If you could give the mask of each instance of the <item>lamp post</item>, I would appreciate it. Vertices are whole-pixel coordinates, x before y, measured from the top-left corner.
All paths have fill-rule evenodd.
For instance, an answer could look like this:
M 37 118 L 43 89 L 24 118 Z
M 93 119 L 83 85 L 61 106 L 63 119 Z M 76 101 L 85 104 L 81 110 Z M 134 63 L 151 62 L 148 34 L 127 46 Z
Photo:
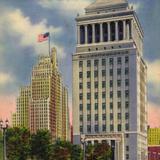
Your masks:
M 85 135 L 82 135 L 81 138 L 81 143 L 83 146 L 83 160 L 86 160 L 86 155 L 85 157 L 86 152 L 85 154 L 86 150 L 86 143 L 85 139 L 86 141 Z
M 9 122 L 7 119 L 4 123 L 1 119 L 0 122 L 0 129 L 2 129 L 3 135 L 3 160 L 7 160 L 6 151 L 6 131 L 8 127 Z

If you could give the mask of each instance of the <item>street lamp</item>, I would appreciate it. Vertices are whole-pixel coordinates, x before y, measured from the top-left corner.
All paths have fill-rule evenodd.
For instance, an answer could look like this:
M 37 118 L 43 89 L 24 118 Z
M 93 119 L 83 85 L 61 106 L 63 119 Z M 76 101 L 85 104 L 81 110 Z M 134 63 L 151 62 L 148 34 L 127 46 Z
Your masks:
M 83 160 L 87 159 L 86 158 L 85 153 L 86 155 L 85 151 L 86 153 L 86 143 L 85 139 L 86 141 L 85 135 L 81 135 L 81 143 L 83 146 Z
M 3 160 L 7 160 L 6 151 L 6 131 L 8 127 L 9 122 L 7 119 L 4 123 L 1 119 L 0 122 L 0 129 L 2 129 L 3 137 Z

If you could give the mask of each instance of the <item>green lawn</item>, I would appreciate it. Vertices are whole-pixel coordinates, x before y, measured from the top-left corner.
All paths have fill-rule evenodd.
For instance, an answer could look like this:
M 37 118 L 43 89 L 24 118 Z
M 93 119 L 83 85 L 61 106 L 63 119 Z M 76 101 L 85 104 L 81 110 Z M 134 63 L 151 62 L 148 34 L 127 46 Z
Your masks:
M 0 130 L 0 160 L 4 159 L 3 158 L 3 151 L 2 138 L 2 132 Z

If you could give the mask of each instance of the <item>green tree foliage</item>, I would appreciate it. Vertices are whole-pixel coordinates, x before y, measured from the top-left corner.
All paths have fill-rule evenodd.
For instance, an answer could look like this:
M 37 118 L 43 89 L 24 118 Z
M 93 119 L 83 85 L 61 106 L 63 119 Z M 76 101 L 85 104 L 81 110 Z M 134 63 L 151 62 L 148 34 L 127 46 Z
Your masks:
M 28 158 L 30 151 L 30 134 L 28 130 L 24 128 L 9 128 L 6 133 L 6 137 L 7 151 L 7 156 L 8 160 L 26 160 Z
M 87 160 L 109 160 L 111 157 L 111 147 L 107 144 L 109 143 L 100 143 L 102 144 L 97 144 L 93 146 L 94 145 L 88 145 L 86 149 L 86 156 Z
M 38 160 L 47 160 L 49 159 L 49 155 L 51 146 L 51 134 L 46 130 L 40 130 L 35 134 L 31 135 L 30 146 L 31 144 L 31 156 L 32 158 L 36 158 Z

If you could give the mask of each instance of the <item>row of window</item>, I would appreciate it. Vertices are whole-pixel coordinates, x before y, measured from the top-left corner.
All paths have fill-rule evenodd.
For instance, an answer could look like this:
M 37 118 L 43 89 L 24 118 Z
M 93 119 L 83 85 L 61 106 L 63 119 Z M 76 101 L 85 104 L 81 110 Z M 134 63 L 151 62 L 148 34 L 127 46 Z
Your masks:
M 117 74 L 118 76 L 122 75 L 122 69 L 120 68 L 117 69 Z M 104 77 L 106 76 L 106 70 L 102 70 L 101 74 L 103 78 Z M 114 72 L 114 70 L 112 69 L 109 70 L 109 75 L 112 76 L 113 76 Z M 129 68 L 125 68 L 125 70 L 124 74 L 127 75 L 129 74 Z M 91 76 L 91 71 L 87 71 L 86 76 L 87 74 L 87 78 L 90 78 Z M 95 70 L 94 73 L 94 77 L 98 77 L 98 72 L 99 74 L 98 70 Z M 83 78 L 83 72 L 79 72 L 79 78 Z
M 117 113 L 117 119 L 120 120 L 122 119 L 122 113 Z M 99 115 L 97 114 L 94 115 L 94 120 L 97 121 L 99 120 Z M 125 113 L 125 120 L 128 120 L 129 118 L 129 113 Z M 87 121 L 91 121 L 91 114 L 88 114 L 87 117 Z M 110 113 L 110 120 L 113 120 L 114 118 L 114 114 L 112 113 Z M 106 120 L 106 113 L 104 114 L 102 114 L 102 120 Z M 79 119 L 81 123 L 82 121 L 83 123 L 83 117 L 84 119 L 83 115 L 80 115 Z
M 117 105 L 118 109 L 121 109 L 122 105 L 121 102 L 117 102 Z M 95 103 L 94 106 L 95 110 L 98 110 L 99 106 L 98 103 Z M 106 110 L 106 103 L 102 103 L 102 110 Z M 129 107 L 129 103 L 127 100 L 125 103 L 125 108 L 128 109 Z M 83 104 L 80 104 L 79 106 L 79 110 L 82 111 L 83 111 Z M 87 104 L 87 110 L 91 110 L 91 104 Z M 113 102 L 110 102 L 110 107 L 109 105 L 110 109 L 113 109 L 114 105 L 113 107 Z
M 117 80 L 117 86 L 120 87 L 121 87 L 122 83 L 122 80 Z M 99 85 L 98 81 L 95 81 L 94 84 L 94 88 L 98 88 L 99 86 Z M 126 87 L 129 86 L 129 79 L 125 79 L 125 85 Z M 106 88 L 106 81 L 102 81 L 102 88 Z M 91 82 L 87 82 L 87 89 L 90 89 L 91 87 Z M 79 83 L 79 89 L 83 89 L 83 83 Z M 113 80 L 110 80 L 110 85 L 108 86 L 113 87 Z
M 125 90 L 125 98 L 129 98 L 129 90 Z M 122 94 L 121 95 L 122 92 L 121 91 L 117 91 L 117 98 L 121 98 Z M 98 96 L 98 92 L 95 92 L 94 94 L 94 98 L 97 99 L 98 99 L 99 95 Z M 91 93 L 87 93 L 87 97 L 86 97 L 89 101 L 91 98 Z M 79 100 L 83 100 L 83 93 L 80 93 L 79 96 Z M 103 99 L 106 98 L 106 92 L 102 92 L 102 97 Z M 110 91 L 110 94 L 109 96 L 112 100 L 113 96 L 113 91 Z
M 122 126 L 123 125 L 119 124 L 117 125 L 117 129 L 119 132 L 122 131 Z M 99 132 L 99 125 L 95 125 L 94 127 L 94 131 L 97 132 Z M 90 134 L 91 130 L 91 125 L 87 125 L 87 132 L 89 132 Z M 129 125 L 127 122 L 125 125 L 125 130 L 128 131 L 129 131 Z M 112 123 L 110 126 L 110 131 L 113 132 L 114 130 L 114 126 Z M 102 131 L 105 132 L 106 132 L 106 125 L 102 125 Z M 83 126 L 80 126 L 80 132 L 83 133 Z
M 120 65 L 122 64 L 122 57 L 117 57 L 117 64 Z M 98 66 L 100 62 L 100 60 L 96 59 L 95 61 L 94 59 L 94 66 Z M 112 65 L 114 64 L 114 58 L 109 58 L 109 64 Z M 102 66 L 106 66 L 106 59 L 103 59 L 102 58 L 101 63 Z M 129 57 L 127 56 L 125 56 L 125 62 L 127 65 L 129 61 Z M 91 60 L 87 60 L 87 67 L 91 67 Z M 83 67 L 83 61 L 79 61 L 79 67 Z

